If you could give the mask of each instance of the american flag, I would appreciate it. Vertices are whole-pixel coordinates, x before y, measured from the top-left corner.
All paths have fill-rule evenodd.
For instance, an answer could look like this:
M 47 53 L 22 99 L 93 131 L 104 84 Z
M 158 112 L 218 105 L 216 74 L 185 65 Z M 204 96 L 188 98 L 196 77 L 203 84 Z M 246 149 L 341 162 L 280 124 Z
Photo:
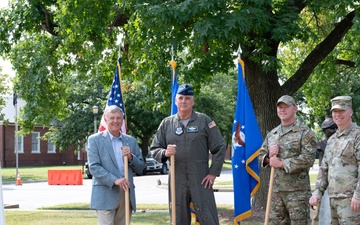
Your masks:
M 106 107 L 113 105 L 115 105 L 121 108 L 123 112 L 123 116 L 124 118 L 123 123 L 121 128 L 121 132 L 126 134 L 127 133 L 127 129 L 126 114 L 125 109 L 122 92 L 121 89 L 121 58 L 119 58 L 117 64 L 115 73 L 111 88 L 109 94 Z M 107 125 L 104 119 L 104 114 L 103 114 L 100 125 L 99 130 L 99 132 L 103 131 L 107 129 Z

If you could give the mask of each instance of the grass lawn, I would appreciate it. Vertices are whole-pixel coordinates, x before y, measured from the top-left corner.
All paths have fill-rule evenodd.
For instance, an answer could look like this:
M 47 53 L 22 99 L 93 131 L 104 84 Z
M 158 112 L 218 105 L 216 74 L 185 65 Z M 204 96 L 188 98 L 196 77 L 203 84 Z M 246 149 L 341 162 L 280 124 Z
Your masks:
M 66 165 L 62 166 L 47 166 L 25 167 L 19 167 L 18 170 L 19 173 L 22 181 L 47 181 L 48 179 L 48 170 L 75 170 L 77 169 L 82 170 L 82 165 Z M 10 167 L 8 168 L 1 168 L 2 180 L 4 182 L 16 182 L 16 168 L 14 167 Z M 84 178 L 86 177 L 86 174 L 83 174 Z
M 19 166 L 18 171 L 21 176 L 21 180 L 24 181 L 39 181 L 43 180 L 43 181 L 48 179 L 48 170 L 74 170 L 78 169 L 83 171 L 83 177 L 86 178 L 86 173 L 85 175 L 84 169 L 82 165 L 65 165 L 63 166 L 47 166 L 25 167 L 20 167 Z M 4 182 L 15 182 L 16 180 L 16 168 L 14 167 L 11 167 L 7 168 L 1 168 L 2 180 Z M 231 161 L 227 160 L 226 160 L 223 165 L 223 170 L 231 170 Z
M 6 224 L 15 225 L 85 225 L 93 225 L 97 224 L 96 216 L 94 211 L 82 210 L 67 210 L 72 207 L 64 205 L 55 207 L 58 208 L 64 207 L 64 211 L 54 210 L 24 211 L 14 210 L 5 210 L 5 216 Z M 141 204 L 138 204 L 139 210 L 132 215 L 131 225 L 166 225 L 170 224 L 170 220 L 168 211 L 157 211 L 141 210 L 142 206 Z M 220 225 L 233 225 L 232 219 L 226 218 L 221 219 Z M 264 224 L 259 222 L 245 222 L 241 224 L 248 225 L 259 225 Z M 144 208 L 158 208 L 157 204 L 153 207 L 149 205 L 145 205 Z M 233 210 L 229 208 L 228 210 Z
M 12 209 L 5 209 L 5 216 L 6 224 L 15 225 L 92 225 L 96 225 L 97 221 L 96 216 L 94 211 L 89 210 L 89 203 L 72 203 L 74 204 L 58 205 L 33 211 L 24 211 Z M 137 204 L 138 211 L 132 216 L 131 225 L 166 225 L 170 224 L 169 214 L 167 210 L 167 204 Z M 20 167 L 18 170 L 21 176 L 22 181 L 38 181 L 40 180 L 47 181 L 48 175 L 48 170 L 73 170 L 75 169 L 84 170 L 82 165 L 71 166 L 65 165 L 64 166 L 48 167 L 44 166 L 32 167 Z M 2 168 L 1 170 L 3 182 L 16 182 L 15 169 L 14 167 L 10 168 Z M 214 188 L 232 188 L 232 180 L 228 181 L 216 181 Z M 219 213 L 224 212 L 233 212 L 233 205 L 218 205 Z M 233 225 L 232 216 L 233 215 L 221 218 L 220 225 Z M 223 170 L 231 170 L 231 161 L 226 161 L 223 166 Z M 317 174 L 310 174 L 312 189 L 316 180 Z M 242 225 L 260 225 L 264 222 L 243 222 Z M 87 175 L 83 173 L 84 179 Z
M 10 209 L 5 209 L 5 216 L 6 224 L 15 225 L 63 225 L 82 225 L 97 224 L 96 216 L 94 211 L 89 211 L 89 203 L 73 203 L 75 204 L 58 205 L 41 209 L 34 211 L 25 211 Z M 167 210 L 167 204 L 137 204 L 138 212 L 132 215 L 131 225 L 166 225 L 170 224 L 169 214 Z M 18 168 L 22 181 L 46 181 L 48 178 L 48 170 L 72 170 L 76 169 L 83 170 L 82 165 L 73 166 L 65 165 L 63 166 L 56 166 L 20 167 Z M 16 182 L 16 168 L 13 167 L 9 168 L 2 168 L 1 171 L 3 182 Z M 232 211 L 232 205 L 226 206 L 218 205 L 219 209 Z M 224 163 L 224 170 L 228 170 L 231 169 L 231 162 L 229 161 Z M 218 186 L 220 187 L 232 185 L 231 181 L 227 182 L 223 182 Z M 233 224 L 233 221 L 228 221 L 221 222 L 222 225 L 228 225 Z M 244 223 L 247 225 L 256 225 L 258 224 Z M 87 176 L 83 173 L 84 178 Z

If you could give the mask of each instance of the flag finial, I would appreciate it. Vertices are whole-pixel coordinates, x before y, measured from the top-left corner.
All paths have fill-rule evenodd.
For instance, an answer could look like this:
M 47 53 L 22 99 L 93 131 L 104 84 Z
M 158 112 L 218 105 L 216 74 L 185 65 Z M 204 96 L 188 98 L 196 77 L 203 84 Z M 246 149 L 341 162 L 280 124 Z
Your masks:
M 238 57 L 239 58 L 241 58 L 242 49 L 241 48 L 240 43 L 237 51 Z

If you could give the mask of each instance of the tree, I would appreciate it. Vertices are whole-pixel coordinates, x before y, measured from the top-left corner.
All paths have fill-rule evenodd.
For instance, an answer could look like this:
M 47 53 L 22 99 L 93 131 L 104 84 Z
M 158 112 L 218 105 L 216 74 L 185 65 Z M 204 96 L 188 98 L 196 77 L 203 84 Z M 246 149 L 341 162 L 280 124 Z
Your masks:
M 9 95 L 9 80 L 7 79 L 8 75 L 2 73 L 2 67 L 0 67 L 0 111 L 1 112 L 3 108 L 4 108 L 6 103 L 4 98 L 8 93 Z M 4 121 L 4 115 L 5 114 L 1 113 L 0 114 L 0 121 Z
M 283 94 L 296 95 L 311 106 L 328 101 L 328 97 L 337 93 L 316 90 L 312 85 L 304 86 L 312 73 L 317 70 L 318 77 L 314 77 L 313 82 L 321 79 L 321 68 L 331 68 L 334 63 L 354 62 L 354 67 L 359 68 L 359 54 L 352 54 L 348 52 L 358 52 L 359 46 L 356 38 L 359 34 L 359 3 L 351 0 L 318 0 L 312 1 L 292 0 L 278 1 L 274 0 L 246 1 L 205 0 L 197 1 L 120 1 L 116 4 L 108 0 L 70 1 L 38 0 L 20 0 L 13 3 L 9 10 L 2 10 L 0 16 L 1 27 L 0 38 L 0 52 L 9 56 L 17 72 L 15 87 L 28 104 L 22 113 L 22 124 L 31 129 L 31 123 L 49 124 L 52 118 L 66 118 L 68 111 L 65 99 L 69 96 L 68 89 L 73 84 L 74 75 L 80 82 L 89 78 L 92 70 L 97 66 L 100 73 L 106 73 L 106 65 L 116 60 L 115 53 L 116 40 L 119 34 L 123 34 L 124 50 L 124 60 L 129 65 L 123 72 L 125 80 L 129 78 L 134 81 L 145 80 L 148 88 L 143 93 L 150 99 L 155 99 L 159 96 L 170 96 L 169 85 L 170 80 L 167 67 L 171 54 L 170 48 L 174 47 L 178 68 L 183 74 L 182 80 L 193 84 L 194 88 L 198 89 L 218 73 L 227 73 L 233 66 L 234 52 L 241 43 L 242 57 L 245 63 L 246 81 L 263 136 L 279 123 L 275 110 L 276 100 Z M 267 187 L 269 171 L 261 170 L 262 185 L 254 201 L 254 207 L 262 207 L 266 200 Z M 169 106 L 169 97 L 162 103 L 153 102 L 153 106 Z M 298 57 L 290 61 L 280 57 L 295 53 Z M 335 70 L 329 70 L 329 79 L 336 80 Z M 166 111 L 168 107 L 160 107 L 159 111 Z M 289 49 L 290 54 L 279 54 Z M 327 93 L 323 99 L 317 95 Z M 304 94 L 299 91 L 303 86 Z M 357 86 L 355 78 L 352 83 Z M 321 112 L 321 108 L 315 112 Z
M 132 82 L 132 84 L 128 84 L 127 89 L 123 90 L 125 101 L 126 112 L 129 131 L 133 136 L 137 137 L 140 146 L 144 157 L 148 154 L 148 149 L 151 143 L 152 138 L 158 127 L 162 119 L 170 115 L 170 107 L 165 111 L 166 113 L 162 112 L 160 103 L 164 101 L 163 96 L 157 96 L 154 98 L 149 99 L 149 97 L 146 93 L 146 89 L 148 89 L 146 83 L 140 82 Z M 154 103 L 159 103 L 157 106 L 153 107 Z
M 207 114 L 215 122 L 219 129 L 225 140 L 228 144 L 232 143 L 232 125 L 234 118 L 234 110 L 236 102 L 237 86 L 237 71 L 233 70 L 227 74 L 218 74 L 209 81 L 205 83 L 201 89 L 195 96 L 195 101 L 194 110 Z
M 97 123 L 99 126 L 103 110 L 105 107 L 107 96 L 109 91 L 104 89 L 100 82 L 99 83 L 100 77 L 96 72 L 93 77 L 83 81 L 74 83 L 71 87 L 68 88 L 69 94 L 65 104 L 67 105 L 66 110 L 69 111 L 68 116 L 62 119 L 54 118 L 52 121 L 49 132 L 43 138 L 50 139 L 54 145 L 55 144 L 60 151 L 66 151 L 70 148 L 68 147 L 77 146 L 75 151 L 82 149 L 87 139 L 87 137 L 94 133 L 94 128 L 93 124 L 94 116 L 91 108 L 96 105 L 99 109 L 97 117 Z M 108 84 L 111 84 L 110 79 Z
M 360 118 L 357 112 L 359 108 L 359 102 L 357 98 L 359 94 L 359 89 L 358 76 L 359 72 L 358 53 L 359 55 L 358 43 L 355 39 L 359 31 L 356 29 L 350 29 L 346 36 L 336 47 L 314 70 L 308 81 L 304 85 L 297 94 L 300 99 L 306 99 L 307 113 L 306 112 L 308 124 L 321 124 L 326 116 L 331 116 L 330 109 L 330 99 L 338 95 L 349 95 L 354 98 L 353 105 L 354 110 L 353 120 L 356 121 Z M 333 27 L 331 21 L 334 20 L 334 15 L 325 18 L 321 14 L 321 20 L 328 20 L 329 22 L 324 23 L 316 18 L 310 17 L 306 20 L 308 25 L 312 27 L 318 27 L 318 36 L 312 36 L 306 43 L 299 40 L 293 40 L 284 48 L 280 48 L 279 54 L 279 58 L 282 65 L 282 69 L 280 75 L 284 77 L 283 82 L 291 76 L 299 66 L 301 61 L 295 59 L 306 57 L 311 50 L 315 48 L 317 43 L 316 39 L 325 39 Z M 286 66 L 292 64 L 294 66 Z M 304 13 L 306 16 L 308 13 Z M 318 24 L 324 24 L 321 26 Z

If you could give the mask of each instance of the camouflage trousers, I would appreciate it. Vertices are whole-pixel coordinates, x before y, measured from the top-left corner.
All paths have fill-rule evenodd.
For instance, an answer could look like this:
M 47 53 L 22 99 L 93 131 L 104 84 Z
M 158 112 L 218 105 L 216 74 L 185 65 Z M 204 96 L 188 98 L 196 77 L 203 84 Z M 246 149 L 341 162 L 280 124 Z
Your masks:
M 355 212 L 351 210 L 351 197 L 349 198 L 330 198 L 331 216 L 331 224 L 334 225 L 359 225 L 360 223 L 360 211 Z
M 270 221 L 269 221 L 271 225 L 305 225 L 310 224 L 310 206 L 308 202 L 311 195 L 311 191 L 295 191 L 291 192 L 272 192 L 272 198 L 270 214 Z

